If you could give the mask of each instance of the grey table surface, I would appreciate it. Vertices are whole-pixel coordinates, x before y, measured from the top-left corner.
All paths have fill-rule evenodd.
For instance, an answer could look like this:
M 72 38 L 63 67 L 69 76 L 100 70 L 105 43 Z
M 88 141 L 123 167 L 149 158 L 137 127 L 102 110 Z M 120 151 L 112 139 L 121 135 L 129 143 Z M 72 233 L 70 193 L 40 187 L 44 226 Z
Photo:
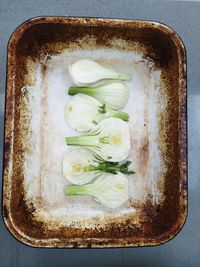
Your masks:
M 188 77 L 188 120 L 189 142 L 188 146 L 189 164 L 189 204 L 188 217 L 185 225 L 181 232 L 172 240 L 161 246 L 144 248 L 91 249 L 42 249 L 29 247 L 17 241 L 7 230 L 3 222 L 2 216 L 0 219 L 0 267 L 40 267 L 44 266 L 48 267 L 77 266 L 87 267 L 94 266 L 113 266 L 118 267 L 122 266 L 151 267 L 200 267 L 200 261 L 200 172 L 200 131 L 200 18 L 200 2 L 194 1 L 159 1 L 103 0 L 95 0 L 91 1 L 79 0 L 34 0 L 27 1 L 23 0 L 0 0 L 0 7 L 0 116 L 0 169 L 2 166 L 3 134 L 4 122 L 4 107 L 6 67 L 7 43 L 11 34 L 19 24 L 28 19 L 35 16 L 50 15 L 55 15 L 99 17 L 154 20 L 165 23 L 174 29 L 181 37 L 186 47 L 187 55 Z

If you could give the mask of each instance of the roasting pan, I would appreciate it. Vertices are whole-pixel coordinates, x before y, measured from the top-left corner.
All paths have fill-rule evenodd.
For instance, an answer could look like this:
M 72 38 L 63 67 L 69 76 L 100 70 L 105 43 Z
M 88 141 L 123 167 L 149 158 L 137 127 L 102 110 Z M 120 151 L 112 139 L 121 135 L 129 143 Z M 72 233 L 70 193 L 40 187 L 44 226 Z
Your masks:
M 8 47 L 6 100 L 3 181 L 3 216 L 7 227 L 14 237 L 26 244 L 37 247 L 110 247 L 149 246 L 158 245 L 172 239 L 181 229 L 185 221 L 187 213 L 187 123 L 186 90 L 186 56 L 184 46 L 178 35 L 169 27 L 158 22 L 110 19 L 59 17 L 38 17 L 29 20 L 20 25 L 11 36 Z M 61 168 L 63 152 L 66 148 L 65 137 L 75 133 L 63 122 L 63 110 L 69 98 L 67 90 L 71 83 L 67 70 L 68 64 L 80 58 L 89 58 L 132 74 L 133 78 L 129 83 L 130 98 L 125 111 L 129 112 L 132 150 L 130 156 L 136 173 L 130 177 L 130 198 L 124 206 L 116 210 L 106 209 L 89 197 L 64 197 L 63 189 L 67 182 L 63 177 Z

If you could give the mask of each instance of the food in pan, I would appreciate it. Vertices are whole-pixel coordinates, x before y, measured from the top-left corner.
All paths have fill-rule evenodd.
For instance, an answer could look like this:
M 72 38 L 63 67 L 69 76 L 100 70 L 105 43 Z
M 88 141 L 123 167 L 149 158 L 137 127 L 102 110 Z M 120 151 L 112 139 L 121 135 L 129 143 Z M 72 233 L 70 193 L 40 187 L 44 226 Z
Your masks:
M 120 111 L 113 110 L 109 108 L 104 104 L 100 103 L 99 101 L 92 97 L 87 95 L 79 94 L 74 96 L 73 96 L 67 105 L 65 111 L 65 116 L 68 123 L 71 127 L 72 128 L 78 131 L 89 131 L 94 130 L 99 122 L 106 118 L 113 117 L 120 118 L 123 120 L 128 121 L 129 115 L 128 117 L 128 113 Z
M 118 173 L 116 175 L 110 174 L 103 174 L 93 183 L 88 184 L 84 185 L 68 185 L 65 189 L 65 195 L 89 195 L 94 196 L 97 201 L 101 203 L 105 206 L 109 208 L 118 208 L 124 204 L 128 199 L 129 195 L 128 190 L 129 192 L 128 185 L 128 180 L 125 176 L 124 174 Z
M 104 67 L 96 62 L 89 59 L 82 59 L 78 61 L 77 61 L 69 66 L 69 72 L 71 77 L 73 81 L 76 85 L 87 85 L 92 84 L 98 81 L 107 79 L 124 80 L 130 80 L 131 76 L 128 74 L 122 73 L 112 69 Z
M 109 118 L 101 121 L 97 126 L 95 131 L 81 136 L 76 136 L 66 137 L 66 141 L 67 145 L 74 146 L 83 146 L 88 148 L 95 152 L 99 156 L 103 159 L 107 161 L 114 162 L 118 162 L 126 159 L 129 154 L 131 146 L 130 142 L 130 138 L 129 127 L 127 123 L 120 119 L 116 118 Z
M 75 95 L 79 93 L 88 95 L 93 97 L 100 101 L 101 103 L 106 104 L 107 107 L 112 109 L 117 110 L 121 109 L 125 107 L 128 101 L 129 95 L 129 91 L 127 86 L 124 82 L 116 81 L 106 81 L 106 82 L 98 84 L 99 85 L 91 86 L 80 87 L 74 86 L 70 87 L 68 93 L 70 95 Z
M 116 174 L 119 172 L 123 173 L 127 175 L 135 173 L 129 169 L 130 161 L 121 164 L 117 163 L 109 162 L 103 160 L 95 154 L 89 150 L 84 148 L 74 148 L 69 151 L 65 152 L 63 160 L 63 174 L 67 180 L 73 184 L 80 185 L 90 182 L 101 174 L 104 173 L 109 173 Z

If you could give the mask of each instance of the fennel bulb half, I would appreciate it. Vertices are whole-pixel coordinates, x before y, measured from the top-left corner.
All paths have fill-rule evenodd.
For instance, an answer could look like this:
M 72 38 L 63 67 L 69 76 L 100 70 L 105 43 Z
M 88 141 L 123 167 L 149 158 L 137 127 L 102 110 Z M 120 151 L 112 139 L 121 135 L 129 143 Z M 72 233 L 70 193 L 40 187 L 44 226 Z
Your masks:
M 98 81 L 106 79 L 128 80 L 132 79 L 131 78 L 131 75 L 125 74 L 103 66 L 96 62 L 89 59 L 81 59 L 70 65 L 69 66 L 69 72 L 72 79 L 76 86 L 77 85 L 87 85 L 92 84 Z
M 88 87 L 70 87 L 68 93 L 70 95 L 75 95 L 79 93 L 88 95 L 93 97 L 100 101 L 101 103 L 106 104 L 106 106 L 112 109 L 117 110 L 124 108 L 128 101 L 129 95 L 129 91 L 127 86 L 125 83 L 117 81 L 108 81 L 110 82 L 101 83 L 100 85 Z
M 65 188 L 65 195 L 89 195 L 94 196 L 96 200 L 105 206 L 109 208 L 118 208 L 124 204 L 128 199 L 129 198 L 128 179 L 123 174 L 119 173 L 115 174 L 117 175 L 109 174 L 103 174 L 97 178 L 97 180 L 93 183 L 85 185 L 70 185 Z
M 129 170 L 128 166 L 132 162 L 128 161 L 122 164 L 104 161 L 97 156 L 89 150 L 84 148 L 74 148 L 64 153 L 63 162 L 63 174 L 65 178 L 69 181 L 74 184 L 79 185 L 85 184 L 91 181 L 102 173 L 105 172 L 109 173 L 116 174 L 119 172 L 129 175 L 134 173 L 133 171 Z
M 95 152 L 97 155 L 106 161 L 115 162 L 119 162 L 127 158 L 131 147 L 130 141 L 130 137 L 129 128 L 128 124 L 122 120 L 117 118 L 108 118 L 101 121 L 97 126 L 96 131 L 90 134 L 81 136 L 66 137 L 66 141 L 67 145 L 79 146 L 83 146 L 88 148 Z
M 98 122 L 99 122 L 105 118 L 113 117 L 117 117 L 127 121 L 129 117 L 127 113 L 120 111 L 110 110 L 112 109 L 107 108 L 105 104 L 102 104 L 94 98 L 90 96 L 81 94 L 79 94 L 72 97 L 65 109 L 65 116 L 66 120 L 72 128 L 78 131 L 90 131 L 95 129 Z

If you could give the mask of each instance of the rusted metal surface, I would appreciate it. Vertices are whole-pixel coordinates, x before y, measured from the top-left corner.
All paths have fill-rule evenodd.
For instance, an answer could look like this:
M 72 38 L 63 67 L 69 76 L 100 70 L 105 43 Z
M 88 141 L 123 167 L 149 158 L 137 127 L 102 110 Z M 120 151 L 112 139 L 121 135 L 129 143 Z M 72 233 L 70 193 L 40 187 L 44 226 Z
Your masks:
M 5 223 L 12 234 L 19 240 L 32 246 L 47 247 L 111 247 L 156 245 L 166 242 L 175 236 L 183 226 L 187 213 L 187 131 L 186 96 L 186 58 L 184 46 L 177 34 L 166 26 L 155 22 L 80 18 L 52 17 L 42 17 L 29 20 L 16 29 L 9 42 L 8 51 L 7 86 L 4 155 L 4 186 L 3 199 Z M 147 79 L 153 67 L 154 79 L 159 71 L 159 95 L 152 99 L 155 103 L 148 100 L 150 84 L 144 91 L 145 102 L 149 109 L 138 109 L 143 115 L 138 118 L 136 113 L 137 109 L 133 107 L 138 100 L 129 104 L 128 111 L 134 113 L 137 120 L 133 121 L 132 146 L 138 146 L 136 153 L 137 159 L 132 155 L 139 173 L 138 177 L 132 179 L 132 186 L 137 185 L 139 196 L 129 202 L 125 208 L 127 213 L 102 211 L 101 219 L 96 215 L 89 216 L 90 212 L 101 208 L 91 206 L 92 200 L 86 199 L 85 204 L 88 208 L 84 214 L 90 217 L 76 217 L 72 211 L 67 212 L 64 221 L 58 216 L 52 220 L 48 215 L 48 208 L 56 210 L 58 202 L 60 210 L 67 199 L 58 200 L 55 205 L 53 197 L 49 198 L 41 197 L 41 190 L 46 187 L 45 193 L 52 193 L 52 188 L 41 186 L 41 180 L 38 176 L 29 181 L 27 177 L 30 169 L 38 169 L 32 156 L 38 153 L 37 140 L 34 142 L 33 116 L 30 109 L 32 99 L 37 98 L 37 95 L 30 95 L 26 88 L 34 88 L 37 79 L 35 66 L 43 61 L 41 71 L 44 93 L 41 97 L 42 115 L 40 119 L 44 123 L 40 125 L 40 148 L 41 156 L 39 160 L 46 160 L 44 150 L 49 144 L 41 144 L 41 139 L 45 140 L 45 123 L 49 123 L 45 116 L 49 101 L 47 95 L 50 89 L 44 80 L 48 78 L 49 71 L 55 70 L 56 64 L 61 65 L 73 55 L 72 60 L 79 56 L 79 50 L 83 52 L 83 56 L 93 53 L 104 62 L 110 61 L 122 67 L 128 64 L 127 71 L 131 70 L 133 65 L 139 74 L 143 67 L 148 70 Z M 156 173 L 159 178 L 156 187 L 161 197 L 156 201 L 148 191 L 151 178 L 148 171 L 157 161 L 152 159 L 151 148 L 154 142 L 159 153 L 162 167 L 160 173 Z M 150 125 L 149 113 L 154 105 L 158 107 L 160 112 L 156 117 L 158 135 L 155 142 L 152 139 L 152 125 Z M 141 132 L 136 132 L 135 127 L 141 124 L 141 119 L 144 127 Z M 31 191 L 30 184 L 34 187 L 35 180 L 41 189 Z M 41 167 L 39 174 L 43 177 L 48 165 Z M 77 205 L 72 199 L 71 209 L 76 209 Z M 133 54 L 138 56 L 131 61 L 128 57 Z M 52 162 L 57 160 L 51 157 Z M 133 214 L 132 209 L 137 210 Z M 39 112 L 35 110 L 39 117 Z M 130 84 L 131 89 L 134 85 Z

